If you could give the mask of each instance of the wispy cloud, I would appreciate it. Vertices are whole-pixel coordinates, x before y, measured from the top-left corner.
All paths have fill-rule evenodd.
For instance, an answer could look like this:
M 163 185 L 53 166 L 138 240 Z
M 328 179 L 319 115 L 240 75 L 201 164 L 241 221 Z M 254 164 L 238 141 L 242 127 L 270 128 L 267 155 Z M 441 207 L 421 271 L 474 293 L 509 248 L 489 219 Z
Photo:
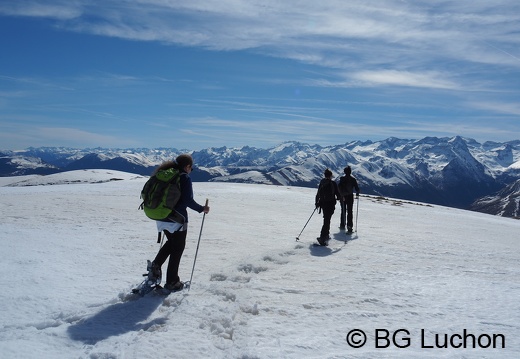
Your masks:
M 419 58 L 426 54 L 433 59 L 451 59 L 475 62 L 508 62 L 519 67 L 517 50 L 520 40 L 513 35 L 520 18 L 520 5 L 513 1 L 498 0 L 491 3 L 482 1 L 460 4 L 454 2 L 432 3 L 428 1 L 409 2 L 396 0 L 381 2 L 324 0 L 320 1 L 281 1 L 273 0 L 251 1 L 225 0 L 216 2 L 196 1 L 141 0 L 135 2 L 105 1 L 98 7 L 86 0 L 66 1 L 51 0 L 44 4 L 38 1 L 13 1 L 2 2 L 0 13 L 46 17 L 62 20 L 60 26 L 94 34 L 146 41 L 160 41 L 190 46 L 199 46 L 216 50 L 256 49 L 281 56 L 297 57 L 302 61 L 318 62 L 327 61 L 345 66 L 351 61 L 361 60 L 366 63 L 390 63 L 397 67 L 397 62 L 420 65 Z M 494 52 L 495 56 L 483 56 L 487 52 Z
M 57 0 L 53 0 L 42 3 L 41 1 L 33 0 L 6 0 L 0 3 L 0 14 L 15 16 L 27 16 L 45 18 L 50 18 L 60 20 L 69 20 L 78 18 L 84 14 L 83 6 L 78 1 Z
M 51 80 L 36 76 L 16 77 L 6 73 L 0 75 L 1 106 L 14 114 L 19 108 L 34 113 L 47 109 L 46 117 L 70 113 L 71 117 L 48 127 L 60 130 L 43 132 L 51 140 L 52 134 L 90 139 L 105 143 L 115 139 L 96 135 L 95 124 L 89 123 L 90 118 L 123 121 L 132 117 L 142 124 L 175 135 L 174 127 L 201 139 L 223 139 L 245 143 L 250 139 L 272 141 L 288 138 L 330 143 L 349 134 L 350 138 L 399 136 L 448 135 L 457 129 L 467 136 L 494 129 L 483 122 L 472 130 L 473 116 L 496 114 L 513 134 L 520 111 L 515 101 L 519 91 L 517 77 L 520 70 L 520 39 L 517 32 L 520 19 L 520 2 L 513 0 L 476 0 L 469 2 L 445 1 L 441 2 L 394 0 L 383 1 L 361 0 L 286 0 L 235 0 L 205 1 L 139 0 L 131 1 L 107 0 L 102 2 L 86 0 L 2 0 L 0 4 L 0 15 L 45 18 L 60 31 L 68 31 L 138 41 L 174 45 L 175 51 L 189 47 L 208 50 L 203 56 L 219 53 L 218 64 L 208 62 L 186 67 L 203 73 L 180 74 L 164 67 L 155 73 L 149 62 L 126 66 L 84 70 L 69 76 L 60 74 Z M 235 69 L 222 63 L 237 54 L 255 63 Z M 275 64 L 269 71 L 257 71 L 266 57 Z M 280 65 L 298 67 L 303 68 L 288 75 L 276 67 Z M 234 85 L 248 93 L 243 96 L 259 96 L 248 100 L 234 89 Z M 148 66 L 146 74 L 138 68 Z M 231 80 L 227 77 L 231 73 L 237 77 Z M 25 102 L 16 100 L 27 95 Z M 293 101 L 305 97 L 305 102 Z
M 4 119 L 0 119 L 0 144 L 9 143 L 15 141 L 22 143 L 29 143 L 33 146 L 51 146 L 55 144 L 73 147 L 87 147 L 94 143 L 98 143 L 102 146 L 113 147 L 121 143 L 121 139 L 114 136 L 109 136 L 97 133 L 86 131 L 71 127 L 67 128 L 63 127 L 49 127 L 34 125 L 29 125 L 15 121 L 8 121 Z
M 508 115 L 516 116 L 520 116 L 520 103 L 516 102 L 499 102 L 483 101 L 476 103 L 471 103 L 470 106 L 493 112 L 500 113 Z M 520 117 L 518 123 L 520 129 Z
M 91 142 L 110 143 L 117 141 L 116 137 L 80 130 L 76 128 L 54 127 L 40 127 L 35 129 L 41 138 L 51 141 L 56 140 L 61 140 L 66 139 L 72 143 L 87 143 Z
M 445 75 L 435 72 L 431 72 L 413 73 L 408 71 L 386 70 L 379 70 L 377 71 L 363 71 L 351 74 L 351 77 L 361 83 L 365 83 L 369 85 L 390 85 L 416 87 L 433 88 L 440 89 L 459 90 L 461 86 L 452 81 L 443 78 Z
M 344 87 L 348 88 L 357 87 L 401 86 L 406 87 L 411 87 L 450 90 L 462 90 L 462 86 L 455 81 L 448 79 L 446 75 L 442 73 L 429 71 L 413 73 L 409 71 L 387 70 L 371 70 L 348 73 L 343 74 L 344 79 L 329 80 L 325 79 L 312 80 L 308 82 L 315 86 L 332 87 Z
M 414 119 L 397 119 L 391 122 L 387 121 L 375 123 L 352 119 L 342 121 L 322 118 L 318 119 L 306 118 L 266 118 L 253 121 L 227 120 L 214 117 L 205 117 L 203 118 L 189 118 L 189 125 L 179 127 L 180 132 L 194 136 L 194 142 L 200 142 L 202 147 L 212 146 L 216 144 L 222 145 L 235 146 L 246 143 L 256 143 L 265 146 L 272 146 L 284 141 L 288 138 L 304 142 L 323 144 L 339 144 L 347 142 L 352 139 L 383 139 L 393 136 L 403 138 L 421 138 L 427 136 L 449 137 L 464 134 L 475 139 L 484 139 L 494 136 L 514 138 L 520 136 L 520 131 L 513 126 L 509 127 L 497 128 L 487 121 L 475 127 L 475 119 L 473 123 L 450 119 L 432 119 L 426 122 Z

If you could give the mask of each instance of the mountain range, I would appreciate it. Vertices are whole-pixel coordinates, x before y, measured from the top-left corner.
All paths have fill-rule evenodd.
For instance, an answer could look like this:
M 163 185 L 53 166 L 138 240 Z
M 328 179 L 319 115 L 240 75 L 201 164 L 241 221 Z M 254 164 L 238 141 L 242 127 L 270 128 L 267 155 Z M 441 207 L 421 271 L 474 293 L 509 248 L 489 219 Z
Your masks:
M 478 211 L 508 217 L 520 217 L 520 140 L 505 142 L 489 142 L 480 143 L 473 139 L 457 136 L 449 138 L 428 137 L 417 140 L 390 138 L 380 141 L 354 141 L 339 145 L 329 146 L 312 145 L 298 142 L 286 142 L 272 148 L 264 149 L 246 146 L 237 148 L 222 147 L 205 149 L 198 151 L 169 148 L 145 148 L 117 149 L 95 148 L 79 149 L 56 147 L 30 148 L 18 151 L 0 151 L 0 176 L 15 176 L 33 174 L 43 175 L 81 169 L 109 169 L 145 175 L 149 175 L 160 162 L 174 158 L 181 153 L 191 153 L 197 168 L 191 175 L 193 181 L 220 181 L 306 187 L 316 187 L 326 168 L 331 169 L 337 179 L 342 175 L 345 166 L 351 166 L 353 174 L 358 180 L 362 193 L 392 197 Z

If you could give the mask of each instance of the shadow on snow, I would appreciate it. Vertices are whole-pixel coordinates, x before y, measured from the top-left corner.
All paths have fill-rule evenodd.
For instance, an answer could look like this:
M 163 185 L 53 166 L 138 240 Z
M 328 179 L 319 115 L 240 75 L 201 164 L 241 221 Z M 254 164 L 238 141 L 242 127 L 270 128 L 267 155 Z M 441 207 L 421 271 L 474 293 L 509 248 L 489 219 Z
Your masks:
M 333 237 L 329 242 L 329 246 L 320 246 L 315 244 L 317 243 L 312 243 L 309 247 L 312 256 L 324 257 L 340 252 L 349 242 L 354 240 L 358 238 L 357 233 L 353 233 L 349 235 L 342 231 L 334 234 Z M 344 243 L 342 247 L 330 247 L 338 242 Z M 332 243 L 333 239 L 336 242 Z
M 112 336 L 120 335 L 132 331 L 147 330 L 154 325 L 161 325 L 166 322 L 166 318 L 157 318 L 147 322 L 147 318 L 163 303 L 165 297 L 146 297 L 138 300 L 133 300 L 121 302 L 111 305 L 91 317 L 84 318 L 69 327 L 67 331 L 71 339 L 82 342 L 86 344 L 95 344 Z

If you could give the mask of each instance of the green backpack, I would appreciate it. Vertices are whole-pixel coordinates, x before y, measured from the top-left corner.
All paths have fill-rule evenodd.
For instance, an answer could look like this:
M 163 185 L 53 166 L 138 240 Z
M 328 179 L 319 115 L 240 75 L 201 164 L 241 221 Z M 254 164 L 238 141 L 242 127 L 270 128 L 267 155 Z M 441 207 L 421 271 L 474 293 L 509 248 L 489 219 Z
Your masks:
M 141 192 L 141 197 L 143 201 L 140 207 L 150 219 L 157 220 L 162 220 L 168 217 L 171 213 L 181 197 L 180 184 L 180 171 L 174 168 L 167 169 L 158 171 L 155 175 L 151 176 L 144 186 Z

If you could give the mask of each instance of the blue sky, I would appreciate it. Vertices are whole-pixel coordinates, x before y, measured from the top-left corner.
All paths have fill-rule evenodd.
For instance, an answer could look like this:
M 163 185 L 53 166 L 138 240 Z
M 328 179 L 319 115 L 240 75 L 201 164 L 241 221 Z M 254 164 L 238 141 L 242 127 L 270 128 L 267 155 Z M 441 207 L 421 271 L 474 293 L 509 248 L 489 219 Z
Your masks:
M 429 1 L 311 0 L 248 0 L 191 1 L 177 0 L 41 0 L 1 0 L 0 8 L 0 149 L 22 149 L 32 146 L 103 147 L 170 147 L 193 150 L 210 147 L 239 146 L 269 147 L 285 141 L 297 141 L 320 145 L 340 144 L 353 140 L 381 140 L 392 136 L 409 139 L 436 136 L 440 137 L 460 135 L 481 141 L 506 141 L 520 139 L 520 3 L 516 0 Z

